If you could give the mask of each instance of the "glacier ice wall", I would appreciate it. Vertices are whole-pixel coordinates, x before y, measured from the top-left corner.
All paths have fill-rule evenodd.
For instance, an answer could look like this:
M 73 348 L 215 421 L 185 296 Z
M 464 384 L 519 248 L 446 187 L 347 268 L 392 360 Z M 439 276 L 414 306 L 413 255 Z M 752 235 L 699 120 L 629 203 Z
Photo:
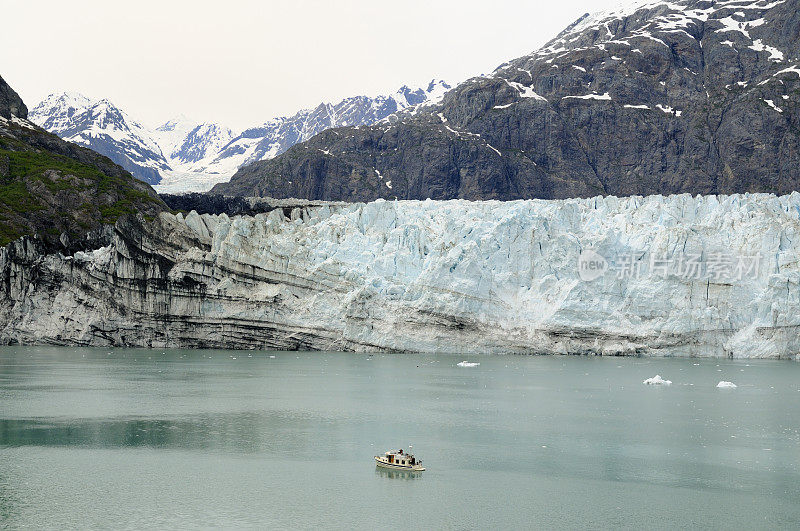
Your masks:
M 0 289 L 0 341 L 98 345 L 356 350 L 710 356 L 794 358 L 800 351 L 800 194 L 778 197 L 770 195 L 613 197 L 556 201 L 477 202 L 404 201 L 283 209 L 252 217 L 164 214 L 152 223 L 119 223 L 105 248 L 69 257 L 39 254 L 31 240 L 18 241 L 0 252 L 0 269 L 6 279 Z M 737 278 L 712 274 L 686 275 L 677 264 L 688 256 L 700 257 L 711 272 L 711 259 L 724 254 L 733 257 L 759 257 L 758 265 Z M 588 250 L 607 260 L 607 269 L 596 280 L 582 280 L 577 265 Z M 655 259 L 673 262 L 674 269 L 655 272 Z

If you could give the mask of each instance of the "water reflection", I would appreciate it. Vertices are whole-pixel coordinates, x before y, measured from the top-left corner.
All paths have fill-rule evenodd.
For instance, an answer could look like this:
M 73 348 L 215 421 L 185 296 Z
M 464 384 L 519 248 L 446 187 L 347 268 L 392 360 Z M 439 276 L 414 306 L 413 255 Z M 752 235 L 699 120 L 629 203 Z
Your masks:
M 377 476 L 393 479 L 399 479 L 408 480 L 417 479 L 421 478 L 423 473 L 419 471 L 400 470 L 396 470 L 388 469 L 382 467 L 376 466 L 375 468 Z
M 119 417 L 88 419 L 58 418 L 0 419 L 0 448 L 32 446 L 102 448 L 133 447 L 147 447 L 173 449 L 214 449 L 245 453 L 255 452 L 305 454 L 321 441 L 327 444 L 335 444 L 319 433 L 320 421 L 301 417 L 291 412 L 272 411 L 268 412 L 245 412 L 157 418 Z

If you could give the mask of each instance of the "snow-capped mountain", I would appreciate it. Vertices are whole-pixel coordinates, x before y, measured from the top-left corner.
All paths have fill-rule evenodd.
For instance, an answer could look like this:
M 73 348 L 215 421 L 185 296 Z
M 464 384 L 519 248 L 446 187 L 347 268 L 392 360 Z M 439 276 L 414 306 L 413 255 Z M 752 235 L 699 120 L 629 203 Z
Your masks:
M 152 132 L 152 136 L 163 149 L 167 157 L 173 151 L 175 147 L 181 144 L 189 133 L 200 124 L 184 115 L 179 115 L 156 127 Z
M 360 96 L 347 98 L 335 104 L 323 103 L 312 109 L 301 110 L 292 116 L 274 118 L 259 126 L 247 129 L 232 139 L 212 156 L 206 156 L 183 165 L 178 173 L 166 176 L 159 189 L 163 191 L 180 191 L 194 189 L 188 182 L 193 180 L 198 188 L 204 190 L 217 183 L 227 181 L 240 167 L 257 161 L 270 159 L 282 153 L 298 142 L 303 142 L 325 130 L 337 127 L 371 125 L 399 112 L 411 109 L 422 104 L 431 104 L 439 101 L 451 86 L 442 80 L 432 80 L 427 87 L 414 89 L 404 86 L 391 95 L 374 97 Z M 187 141 L 187 145 L 198 145 L 199 141 Z M 203 176 L 198 183 L 198 176 Z
M 399 120 L 320 134 L 281 157 L 244 166 L 227 182 L 214 187 L 216 194 L 355 201 L 383 199 L 490 199 L 563 198 L 601 195 L 698 194 L 762 192 L 789 193 L 800 188 L 800 0 L 645 0 L 580 18 L 539 50 L 505 63 L 490 75 L 473 78 L 453 88 L 439 105 L 399 114 Z
M 41 102 L 30 112 L 29 119 L 38 125 L 66 140 L 86 146 L 103 155 L 107 156 L 141 180 L 153 184 L 158 183 L 163 173 L 171 169 L 159 145 L 152 136 L 150 131 L 106 99 L 94 101 L 82 95 L 73 93 L 52 94 Z
M 214 123 L 198 123 L 182 115 L 166 122 L 154 129 L 152 135 L 161 148 L 173 168 L 178 170 L 191 171 L 193 166 L 202 161 L 216 157 L 220 150 L 228 144 L 236 135 L 234 131 L 224 126 Z
M 312 109 L 302 110 L 292 116 L 274 118 L 260 125 L 238 133 L 220 124 L 195 122 L 183 116 L 172 119 L 154 128 L 146 128 L 106 99 L 96 101 L 79 94 L 69 93 L 50 95 L 29 113 L 33 122 L 65 139 L 87 146 L 109 157 L 140 179 L 155 185 L 163 192 L 204 191 L 217 183 L 227 181 L 242 165 L 271 158 L 285 151 L 296 143 L 307 140 L 320 132 L 333 127 L 370 125 L 397 113 L 420 105 L 439 101 L 450 86 L 443 81 L 433 80 L 427 87 L 414 89 L 404 86 L 392 95 L 374 97 L 360 96 L 348 98 L 335 104 L 323 103 Z
M 172 161 L 181 165 L 192 165 L 216 156 L 234 137 L 234 132 L 229 128 L 212 123 L 203 123 L 194 127 L 187 133 L 179 144 L 175 146 L 169 155 Z

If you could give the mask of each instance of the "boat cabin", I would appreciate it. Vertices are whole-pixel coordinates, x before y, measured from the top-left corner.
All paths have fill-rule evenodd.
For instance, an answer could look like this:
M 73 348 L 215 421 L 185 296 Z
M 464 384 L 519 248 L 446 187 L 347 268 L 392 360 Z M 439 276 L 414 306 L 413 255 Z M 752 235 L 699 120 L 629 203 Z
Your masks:
M 408 454 L 404 453 L 402 449 L 396 451 L 390 451 L 385 453 L 385 455 L 389 464 L 394 464 L 404 466 L 412 466 L 417 464 L 416 460 L 413 454 Z

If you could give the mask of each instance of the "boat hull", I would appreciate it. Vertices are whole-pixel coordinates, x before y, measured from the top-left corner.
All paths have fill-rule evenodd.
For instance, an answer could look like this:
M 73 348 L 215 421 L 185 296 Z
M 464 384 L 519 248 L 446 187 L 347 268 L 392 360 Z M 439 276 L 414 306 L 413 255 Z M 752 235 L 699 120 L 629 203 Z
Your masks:
M 389 463 L 380 459 L 378 456 L 374 458 L 378 467 L 394 470 L 411 471 L 423 471 L 426 469 L 420 465 L 400 465 L 393 463 Z

